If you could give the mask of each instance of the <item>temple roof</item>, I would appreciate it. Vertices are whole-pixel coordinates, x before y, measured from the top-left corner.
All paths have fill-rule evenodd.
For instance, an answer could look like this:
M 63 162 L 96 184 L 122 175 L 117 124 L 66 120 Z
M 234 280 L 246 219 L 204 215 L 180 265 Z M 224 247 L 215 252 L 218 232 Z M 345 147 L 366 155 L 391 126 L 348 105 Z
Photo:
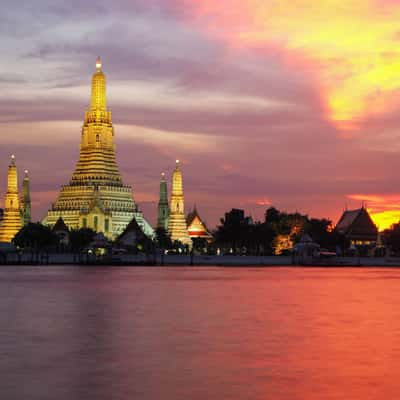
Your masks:
M 196 206 L 195 206 L 193 210 L 187 216 L 187 220 L 186 218 L 188 228 L 188 232 L 190 237 L 200 237 L 208 239 L 211 239 L 212 237 L 211 233 L 208 231 L 207 227 L 203 221 L 201 219 L 198 213 Z
M 62 218 L 63 217 L 59 217 L 59 218 L 56 223 L 52 228 L 53 232 L 59 231 L 59 232 L 63 231 L 65 232 L 69 232 L 69 230 L 67 226 Z
M 369 214 L 367 210 L 363 207 L 359 209 L 344 211 L 344 212 L 335 228 L 338 233 L 357 239 L 369 239 L 373 240 L 377 235 L 378 231 Z
M 131 222 L 127 225 L 125 229 L 118 237 L 116 241 L 119 242 L 124 242 L 127 240 L 129 241 L 131 234 L 134 233 L 136 240 L 140 241 L 142 240 L 146 241 L 150 241 L 150 240 L 146 235 L 143 230 L 137 222 L 135 218 L 132 218 Z

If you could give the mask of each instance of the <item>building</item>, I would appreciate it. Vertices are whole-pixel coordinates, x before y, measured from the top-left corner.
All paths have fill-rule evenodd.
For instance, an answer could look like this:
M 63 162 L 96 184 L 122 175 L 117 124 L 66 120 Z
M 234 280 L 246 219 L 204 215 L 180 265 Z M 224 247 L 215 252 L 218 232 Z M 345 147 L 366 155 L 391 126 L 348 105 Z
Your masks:
M 5 197 L 5 204 L 3 220 L 0 226 L 0 242 L 10 243 L 14 237 L 22 227 L 22 222 L 19 204 L 18 187 L 18 182 L 17 169 L 14 155 L 12 155 L 10 164 L 8 170 L 8 178 L 7 191 Z
M 170 213 L 168 201 L 167 186 L 164 173 L 163 172 L 161 176 L 160 187 L 160 191 L 158 207 L 158 211 L 157 228 L 161 228 L 165 230 L 166 231 L 168 230 L 169 214 Z
M 67 226 L 61 217 L 60 216 L 56 223 L 52 228 L 52 230 L 57 237 L 58 239 L 58 243 L 61 248 L 66 248 L 69 246 L 70 242 L 70 232 Z
M 355 210 L 345 210 L 334 230 L 347 239 L 352 247 L 359 246 L 372 246 L 376 244 L 378 236 L 378 230 L 376 226 L 373 222 L 367 210 L 363 207 Z
M 92 77 L 91 100 L 90 108 L 85 114 L 81 135 L 80 154 L 78 162 L 69 184 L 62 187 L 57 199 L 42 222 L 53 227 L 57 221 L 61 217 L 69 229 L 91 228 L 97 232 L 103 232 L 108 238 L 113 239 L 123 232 L 126 227 L 134 217 L 147 236 L 153 236 L 154 232 L 152 228 L 144 218 L 134 201 L 131 187 L 123 183 L 115 158 L 114 131 L 111 114 L 106 105 L 106 78 L 102 70 L 102 61 L 98 58 L 96 64 L 96 71 Z
M 188 233 L 185 215 L 184 212 L 184 201 L 183 182 L 182 173 L 180 169 L 180 165 L 179 160 L 177 160 L 172 179 L 172 189 L 170 207 L 170 213 L 168 227 L 168 232 L 170 236 L 172 241 L 179 241 L 185 245 L 192 246 L 192 242 Z
M 30 188 L 30 182 L 29 177 L 28 170 L 25 170 L 24 178 L 23 181 L 22 186 L 21 207 L 21 214 L 23 225 L 25 226 L 31 222 L 31 209 Z
M 213 238 L 211 234 L 207 228 L 205 223 L 203 222 L 198 213 L 196 205 L 191 213 L 188 214 L 187 219 L 188 232 L 191 239 L 195 239 L 197 238 L 204 239 L 208 242 L 211 242 Z
M 137 251 L 146 250 L 152 246 L 152 242 L 144 233 L 142 229 L 138 224 L 134 218 L 125 229 L 123 233 L 116 238 L 116 246 L 124 248 L 133 251 Z

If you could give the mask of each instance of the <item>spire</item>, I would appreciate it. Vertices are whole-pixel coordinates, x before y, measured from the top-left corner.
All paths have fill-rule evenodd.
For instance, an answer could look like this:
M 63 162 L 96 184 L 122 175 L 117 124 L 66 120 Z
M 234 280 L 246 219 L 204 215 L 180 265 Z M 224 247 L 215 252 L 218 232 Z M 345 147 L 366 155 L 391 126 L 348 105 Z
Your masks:
M 25 170 L 24 177 L 22 185 L 21 211 L 22 220 L 24 225 L 26 225 L 31 222 L 31 208 L 30 189 L 30 185 L 29 174 L 28 170 Z
M 182 173 L 180 169 L 180 161 L 176 159 L 176 165 L 173 173 L 172 184 L 172 195 L 182 196 L 183 198 L 183 188 L 182 177 Z
M 167 203 L 168 205 L 167 188 L 167 184 L 165 179 L 165 175 L 163 172 L 161 176 L 160 187 L 160 202 Z
M 184 212 L 184 203 L 183 182 L 182 173 L 180 169 L 180 164 L 179 160 L 176 160 L 176 165 L 173 173 L 172 182 L 172 187 L 170 213 L 169 223 L 168 227 L 168 231 L 173 241 L 177 240 L 191 247 L 192 243 L 188 233 L 187 228 L 186 220 Z
M 161 173 L 160 188 L 160 192 L 159 196 L 158 211 L 157 228 L 162 228 L 166 230 L 167 230 L 168 227 L 169 211 L 168 196 L 167 191 L 167 184 L 165 178 L 165 173 Z
M 15 235 L 20 229 L 22 225 L 20 210 L 19 205 L 18 190 L 17 167 L 16 169 L 15 156 L 12 154 L 10 164 L 8 168 L 8 177 L 7 192 L 5 196 L 5 205 L 4 216 L 0 230 L 0 242 L 11 242 Z
M 100 56 L 98 56 L 96 62 L 96 68 L 97 72 L 100 72 L 102 67 L 102 64 Z
M 8 170 L 8 190 L 6 190 L 10 193 L 18 193 L 18 183 L 17 170 L 15 160 L 15 156 L 11 154 L 11 159 L 10 164 Z
M 93 76 L 92 81 L 91 105 L 91 111 L 101 111 L 106 112 L 106 79 L 104 74 L 102 71 L 102 63 L 100 57 L 98 57 L 96 63 L 96 71 Z

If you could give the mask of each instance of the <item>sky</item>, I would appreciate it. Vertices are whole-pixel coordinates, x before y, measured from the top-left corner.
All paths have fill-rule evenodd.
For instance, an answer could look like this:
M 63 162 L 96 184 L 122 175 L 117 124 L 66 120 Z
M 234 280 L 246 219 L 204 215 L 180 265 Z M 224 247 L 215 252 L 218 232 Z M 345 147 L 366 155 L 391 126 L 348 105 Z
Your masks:
M 113 113 L 117 159 L 124 182 L 133 186 L 135 200 L 150 222 L 155 223 L 161 171 L 170 179 L 176 158 L 182 161 L 186 212 L 196 204 L 201 216 L 213 228 L 230 208 L 242 208 L 256 219 L 262 219 L 266 208 L 272 205 L 282 210 L 297 211 L 316 217 L 328 217 L 336 223 L 344 209 L 366 205 L 381 230 L 400 219 L 400 191 L 398 174 L 400 162 L 400 3 L 395 0 L 218 0 L 122 0 L 89 2 L 49 0 L 23 1 L 3 0 L 0 19 L 0 194 L 2 200 L 6 189 L 6 174 L 10 155 L 15 154 L 21 181 L 24 168 L 31 174 L 33 218 L 39 221 L 56 199 L 60 186 L 68 183 L 78 158 L 81 126 L 90 98 L 90 83 L 97 55 L 101 55 L 107 80 L 108 105 Z

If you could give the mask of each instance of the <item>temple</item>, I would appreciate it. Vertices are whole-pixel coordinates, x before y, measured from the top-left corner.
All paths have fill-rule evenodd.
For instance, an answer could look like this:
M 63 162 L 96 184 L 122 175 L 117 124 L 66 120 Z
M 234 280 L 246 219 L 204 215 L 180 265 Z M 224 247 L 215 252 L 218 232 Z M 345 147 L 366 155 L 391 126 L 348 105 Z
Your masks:
M 25 170 L 24 178 L 23 181 L 22 186 L 21 207 L 21 215 L 22 221 L 24 226 L 30 223 L 31 221 L 31 210 L 30 189 L 30 184 L 29 175 L 27 170 Z
M 378 230 L 371 218 L 367 210 L 363 207 L 355 210 L 345 210 L 335 228 L 336 232 L 345 237 L 349 241 L 351 246 L 373 246 L 376 244 L 378 236 Z
M 106 78 L 102 70 L 102 64 L 99 57 L 96 63 L 96 70 L 92 79 L 90 108 L 85 114 L 81 137 L 80 156 L 76 168 L 68 185 L 62 186 L 58 199 L 53 205 L 42 223 L 53 227 L 59 218 L 61 217 L 69 229 L 77 229 L 85 227 L 91 228 L 97 232 L 101 232 L 110 239 L 114 239 L 122 232 L 134 217 L 147 236 L 153 236 L 154 232 L 137 207 L 133 198 L 132 188 L 123 183 L 115 158 L 114 131 L 111 114 L 106 105 Z
M 162 173 L 160 184 L 160 193 L 158 207 L 158 211 L 157 228 L 162 229 L 166 231 L 168 230 L 169 212 L 170 212 L 169 208 L 167 190 L 167 184 L 165 179 L 165 175 L 166 174 Z
M 185 245 L 192 246 L 192 242 L 188 233 L 186 221 L 184 211 L 184 202 L 183 183 L 182 174 L 180 167 L 179 160 L 177 160 L 172 179 L 172 189 L 170 207 L 170 213 L 168 227 L 168 232 L 170 236 L 172 241 L 179 241 Z
M 15 162 L 15 157 L 11 155 L 11 162 L 8 169 L 8 182 L 7 191 L 5 197 L 5 203 L 4 214 L 3 219 L 0 226 L 0 242 L 10 243 L 16 234 L 22 227 L 22 222 L 20 209 L 19 205 L 18 186 L 17 168 Z
M 211 242 L 213 238 L 206 225 L 199 216 L 196 205 L 191 213 L 188 214 L 187 219 L 188 233 L 191 239 L 195 239 L 197 238 L 204 239 L 208 242 Z

